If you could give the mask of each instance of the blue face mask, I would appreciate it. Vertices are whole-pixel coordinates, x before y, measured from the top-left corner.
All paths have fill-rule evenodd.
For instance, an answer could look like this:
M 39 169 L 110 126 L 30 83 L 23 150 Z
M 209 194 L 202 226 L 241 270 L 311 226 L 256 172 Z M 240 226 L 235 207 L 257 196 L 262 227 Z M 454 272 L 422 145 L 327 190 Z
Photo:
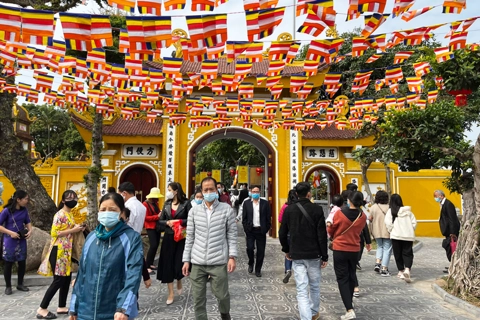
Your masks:
M 260 194 L 256 193 L 251 195 L 252 199 L 257 200 L 260 198 Z
M 105 211 L 102 211 L 98 212 L 98 219 L 99 223 L 109 229 L 115 226 L 120 220 L 120 214 L 119 212 Z
M 203 202 L 203 199 L 194 199 L 194 202 L 199 205 L 200 204 Z
M 439 203 L 443 200 L 440 198 L 436 197 L 434 198 L 437 203 Z
M 214 201 L 218 198 L 218 193 L 214 192 L 215 193 L 205 193 L 203 194 L 204 198 L 205 201 L 210 203 Z

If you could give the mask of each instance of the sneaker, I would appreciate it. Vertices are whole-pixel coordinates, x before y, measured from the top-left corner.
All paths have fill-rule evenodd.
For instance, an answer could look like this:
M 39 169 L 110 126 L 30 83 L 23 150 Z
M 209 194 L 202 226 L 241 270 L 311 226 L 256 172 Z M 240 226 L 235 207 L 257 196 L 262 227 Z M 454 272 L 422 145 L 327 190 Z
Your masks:
M 380 263 L 376 263 L 374 269 L 375 272 L 380 272 L 381 263 L 380 265 Z
M 360 297 L 360 295 L 359 291 L 354 291 L 353 296 L 356 297 Z
M 356 315 L 354 311 L 355 310 L 352 310 L 348 311 L 345 315 L 341 316 L 341 320 L 343 320 L 356 319 Z
M 401 279 L 402 281 L 404 279 L 404 275 L 402 271 L 399 271 L 397 275 L 397 277 Z
M 321 317 L 320 316 L 319 312 L 317 313 L 316 314 L 312 316 L 312 320 L 317 320 Z
M 406 283 L 411 283 L 412 281 L 410 275 L 410 271 L 407 269 L 406 268 L 403 274 L 404 278 L 404 279 Z
M 384 277 L 389 277 L 391 276 L 388 270 L 389 269 L 382 269 L 380 273 L 381 276 Z
M 283 283 L 286 284 L 288 283 L 290 278 L 292 274 L 291 270 L 288 270 L 285 275 L 284 280 L 283 278 Z
M 361 266 L 359 262 L 357 262 L 356 267 L 357 270 L 362 270 Z

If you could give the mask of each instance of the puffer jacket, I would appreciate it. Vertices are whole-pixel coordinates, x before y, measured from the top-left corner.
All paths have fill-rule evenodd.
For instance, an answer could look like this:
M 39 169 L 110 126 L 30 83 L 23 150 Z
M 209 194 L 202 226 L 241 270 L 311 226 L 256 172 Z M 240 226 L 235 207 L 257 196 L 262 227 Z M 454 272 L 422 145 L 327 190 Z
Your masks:
M 393 217 L 390 209 L 388 209 L 385 218 L 385 224 L 387 229 L 390 233 L 390 238 L 393 239 L 407 241 L 415 241 L 415 231 L 417 223 L 416 219 L 414 215 L 411 210 L 411 206 L 402 206 L 398 212 L 397 217 L 393 222 Z
M 207 216 L 207 208 L 205 202 L 192 208 L 189 212 L 186 233 L 186 242 L 182 261 L 198 265 L 221 265 L 226 264 L 230 256 L 237 257 L 237 230 L 234 213 L 232 207 L 226 203 L 222 203 L 217 200 L 211 205 L 213 210 L 210 219 L 210 223 L 208 223 Z
M 142 242 L 139 234 L 122 222 L 118 222 L 122 224 L 115 228 L 111 236 L 105 240 L 98 239 L 95 232 L 91 232 L 86 239 L 81 256 L 80 266 L 70 302 L 70 312 L 77 315 L 77 320 L 110 320 L 114 318 L 114 314 L 121 310 L 132 319 L 138 315 L 137 296 L 142 276 L 143 256 Z

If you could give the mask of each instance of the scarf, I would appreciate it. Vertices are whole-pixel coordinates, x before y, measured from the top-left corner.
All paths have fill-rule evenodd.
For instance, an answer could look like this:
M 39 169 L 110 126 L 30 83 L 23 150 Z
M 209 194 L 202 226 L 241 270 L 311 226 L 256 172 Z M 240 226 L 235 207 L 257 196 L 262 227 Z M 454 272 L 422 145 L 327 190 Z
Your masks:
M 114 228 L 109 231 L 106 230 L 104 226 L 100 224 L 96 227 L 95 232 L 96 237 L 101 240 L 104 241 L 105 241 L 108 239 L 116 232 L 121 228 L 123 227 L 124 223 L 121 219 L 115 226 Z

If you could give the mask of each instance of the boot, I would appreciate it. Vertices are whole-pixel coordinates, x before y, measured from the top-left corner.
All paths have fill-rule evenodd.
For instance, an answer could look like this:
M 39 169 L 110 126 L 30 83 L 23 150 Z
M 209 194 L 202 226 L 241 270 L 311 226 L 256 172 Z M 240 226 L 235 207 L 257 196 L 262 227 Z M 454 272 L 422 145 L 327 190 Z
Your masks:
M 221 313 L 221 319 L 224 320 L 231 320 L 231 317 L 229 313 Z

